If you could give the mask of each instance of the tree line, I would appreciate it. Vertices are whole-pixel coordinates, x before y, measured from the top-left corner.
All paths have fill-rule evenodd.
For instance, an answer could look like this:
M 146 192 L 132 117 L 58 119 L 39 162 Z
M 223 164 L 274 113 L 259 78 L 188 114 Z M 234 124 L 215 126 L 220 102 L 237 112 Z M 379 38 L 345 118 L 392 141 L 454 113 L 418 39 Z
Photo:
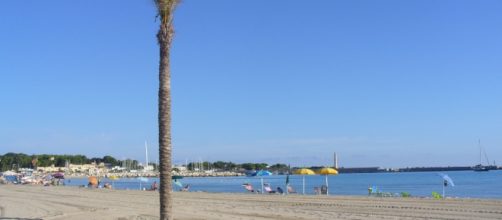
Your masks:
M 88 158 L 86 155 L 67 155 L 45 154 L 38 154 L 29 155 L 21 153 L 7 153 L 3 155 L 0 155 L 0 171 L 13 170 L 17 170 L 20 168 L 30 168 L 35 169 L 38 167 L 46 167 L 54 165 L 56 167 L 65 167 L 66 163 L 77 164 L 89 164 L 94 162 L 97 164 L 104 163 L 113 166 L 125 166 L 129 169 L 140 169 L 139 161 L 130 159 L 120 160 L 108 155 L 101 158 L 97 157 Z M 285 172 L 290 170 L 289 166 L 285 164 L 274 164 L 269 166 L 267 163 L 248 163 L 236 164 L 238 163 L 220 161 L 212 162 L 205 161 L 203 162 L 194 162 L 188 163 L 187 169 L 192 171 L 197 170 L 204 170 L 233 171 L 237 171 L 244 170 L 248 171 L 255 170 L 267 169 L 271 171 Z M 149 163 L 156 170 L 158 164 Z
M 20 168 L 29 168 L 46 167 L 54 165 L 56 167 L 65 167 L 67 162 L 73 164 L 89 164 L 93 162 L 98 164 L 102 162 L 108 164 L 112 166 L 121 166 L 124 162 L 129 164 L 133 167 L 138 167 L 138 161 L 129 159 L 125 160 L 118 160 L 111 156 L 105 156 L 101 158 L 96 157 L 90 158 L 84 155 L 63 155 L 49 154 L 29 155 L 21 153 L 7 153 L 3 155 L 0 155 L 0 171 L 13 170 L 17 170 Z

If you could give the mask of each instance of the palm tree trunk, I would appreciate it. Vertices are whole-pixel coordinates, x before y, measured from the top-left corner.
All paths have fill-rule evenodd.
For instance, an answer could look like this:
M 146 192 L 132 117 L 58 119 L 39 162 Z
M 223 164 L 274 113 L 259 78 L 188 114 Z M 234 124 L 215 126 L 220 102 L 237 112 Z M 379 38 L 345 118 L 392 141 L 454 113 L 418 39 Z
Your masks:
M 170 47 L 172 42 L 174 31 L 172 23 L 172 13 L 168 13 L 167 17 L 162 16 L 162 19 L 159 32 L 158 32 L 157 37 L 160 49 L 159 78 L 159 101 L 158 105 L 159 109 L 158 121 L 159 125 L 159 141 L 160 183 L 159 187 L 160 201 L 160 220 L 172 220 L 173 218 L 172 208 L 173 202 L 172 198 L 171 169 L 171 155 L 172 151 L 171 138 L 171 104 L 170 81 L 170 63 L 169 59 L 170 51 Z

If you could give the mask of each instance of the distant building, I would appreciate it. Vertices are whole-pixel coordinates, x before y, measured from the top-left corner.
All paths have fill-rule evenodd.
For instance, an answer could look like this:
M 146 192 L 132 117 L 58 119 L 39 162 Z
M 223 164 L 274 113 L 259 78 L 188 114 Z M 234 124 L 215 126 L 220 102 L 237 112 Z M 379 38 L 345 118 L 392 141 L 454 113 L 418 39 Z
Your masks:
M 175 168 L 179 170 L 180 172 L 185 171 L 187 171 L 188 170 L 186 166 L 182 165 L 174 165 L 172 168 L 174 169 Z

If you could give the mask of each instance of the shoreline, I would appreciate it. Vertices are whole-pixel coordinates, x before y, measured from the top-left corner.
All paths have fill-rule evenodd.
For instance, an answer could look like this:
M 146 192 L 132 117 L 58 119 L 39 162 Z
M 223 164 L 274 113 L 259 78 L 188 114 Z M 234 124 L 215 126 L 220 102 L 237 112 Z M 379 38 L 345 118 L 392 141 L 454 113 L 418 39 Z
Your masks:
M 386 219 L 415 219 L 419 218 L 436 219 L 502 219 L 502 200 L 484 199 L 449 198 L 442 200 L 436 200 L 428 198 L 365 197 L 359 196 L 269 195 L 237 193 L 173 192 L 174 202 L 173 207 L 175 219 L 220 219 L 224 220 L 237 219 Z M 0 206 L 3 210 L 0 217 L 19 218 L 68 219 L 158 219 L 158 192 L 131 190 L 120 190 L 90 189 L 74 187 L 50 187 L 15 185 L 0 185 Z

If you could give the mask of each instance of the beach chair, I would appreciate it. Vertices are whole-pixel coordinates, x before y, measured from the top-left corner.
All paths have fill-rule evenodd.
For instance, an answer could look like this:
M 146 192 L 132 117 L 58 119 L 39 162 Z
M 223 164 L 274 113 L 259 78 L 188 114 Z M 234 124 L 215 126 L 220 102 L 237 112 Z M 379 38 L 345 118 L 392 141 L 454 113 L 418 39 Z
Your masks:
M 251 184 L 247 183 L 245 183 L 241 185 L 248 191 L 246 192 L 254 193 L 256 192 Z
M 266 183 L 262 184 L 264 185 L 264 188 L 265 192 L 272 194 L 276 193 L 276 191 L 272 190 L 271 186 L 269 185 L 271 184 Z
M 322 185 L 320 189 L 320 194 L 323 195 L 327 195 L 327 186 L 326 185 Z
M 443 198 L 442 195 L 436 192 L 432 192 L 432 197 L 435 199 L 442 199 Z
M 179 191 L 186 192 L 188 192 L 190 188 L 190 186 L 191 185 L 187 184 Z
M 297 193 L 292 186 L 288 185 L 287 187 L 287 191 L 290 195 L 291 194 Z

